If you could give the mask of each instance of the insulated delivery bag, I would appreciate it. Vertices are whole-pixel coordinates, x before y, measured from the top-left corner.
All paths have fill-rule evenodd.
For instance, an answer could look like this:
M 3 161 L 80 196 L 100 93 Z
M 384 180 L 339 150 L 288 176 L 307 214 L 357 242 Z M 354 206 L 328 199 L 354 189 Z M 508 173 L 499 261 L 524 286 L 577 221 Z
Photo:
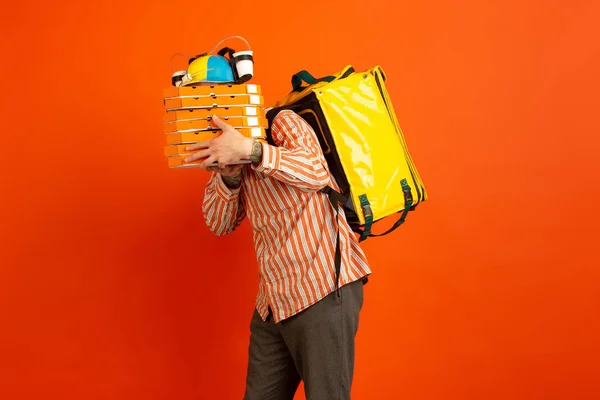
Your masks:
M 292 76 L 292 91 L 265 114 L 270 126 L 277 113 L 284 109 L 292 110 L 302 117 L 315 131 L 332 175 L 340 188 L 340 194 L 329 187 L 323 189 L 330 197 L 332 204 L 342 203 L 348 222 L 354 231 L 360 234 L 359 242 L 373 236 L 380 236 L 390 233 L 403 223 L 408 213 L 427 198 L 427 192 L 409 152 L 386 87 L 386 76 L 380 65 L 359 73 L 350 64 L 341 71 L 331 76 L 316 79 L 305 70 Z M 374 234 L 372 223 L 395 214 L 399 217 L 393 226 L 385 232 Z M 273 144 L 269 129 L 266 140 Z

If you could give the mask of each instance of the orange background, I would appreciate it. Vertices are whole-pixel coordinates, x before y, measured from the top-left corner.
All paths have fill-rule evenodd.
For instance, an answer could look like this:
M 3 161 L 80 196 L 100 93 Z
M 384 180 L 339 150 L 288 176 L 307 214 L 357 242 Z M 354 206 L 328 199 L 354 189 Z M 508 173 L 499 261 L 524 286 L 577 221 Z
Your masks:
M 363 243 L 375 273 L 366 289 L 366 301 L 359 328 L 354 399 L 596 399 L 600 397 L 600 337 L 598 233 L 599 173 L 598 161 L 599 3 L 592 1 L 392 1 L 381 3 L 351 1 L 245 2 L 235 0 L 211 8 L 200 2 L 119 1 L 67 2 L 15 1 L 3 4 L 0 28 L 2 97 L 0 325 L 0 399 L 241 399 L 244 387 L 249 323 L 256 291 L 256 269 L 249 223 L 227 238 L 213 237 L 203 224 L 201 205 L 206 174 L 196 170 L 168 170 L 164 156 L 162 88 L 169 86 L 171 53 L 208 51 L 224 36 L 240 33 L 251 42 L 256 56 L 255 82 L 263 85 L 269 103 L 288 93 L 291 75 L 304 68 L 319 76 L 337 71 L 349 63 L 362 70 L 380 64 L 388 74 L 388 86 L 411 152 L 431 195 L 395 234 Z

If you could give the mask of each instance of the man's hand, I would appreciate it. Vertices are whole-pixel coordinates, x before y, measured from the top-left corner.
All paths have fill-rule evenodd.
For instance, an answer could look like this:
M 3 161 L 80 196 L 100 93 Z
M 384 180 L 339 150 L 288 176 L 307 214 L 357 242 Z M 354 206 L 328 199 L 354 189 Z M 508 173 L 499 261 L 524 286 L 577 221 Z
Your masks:
M 228 166 L 224 168 L 214 167 L 208 167 L 208 171 L 215 172 L 220 174 L 221 178 L 226 185 L 230 188 L 236 188 L 241 185 L 242 177 L 241 171 L 243 167 L 243 164 L 238 164 L 236 165 Z
M 253 140 L 244 136 L 231 126 L 220 119 L 216 115 L 211 118 L 217 127 L 222 130 L 222 134 L 218 137 L 214 139 L 193 144 L 187 147 L 187 151 L 194 150 L 201 150 L 186 158 L 184 162 L 188 163 L 199 159 L 206 158 L 200 165 L 201 168 L 205 169 L 210 165 L 214 163 L 218 163 L 219 168 L 223 170 L 232 164 L 238 163 L 241 161 L 249 160 L 252 149 Z
M 245 164 L 237 164 L 235 165 L 227 166 L 223 168 L 217 167 L 208 167 L 207 170 L 213 172 L 219 173 L 221 175 L 225 177 L 234 178 L 240 177 L 241 175 L 241 171 L 244 165 Z

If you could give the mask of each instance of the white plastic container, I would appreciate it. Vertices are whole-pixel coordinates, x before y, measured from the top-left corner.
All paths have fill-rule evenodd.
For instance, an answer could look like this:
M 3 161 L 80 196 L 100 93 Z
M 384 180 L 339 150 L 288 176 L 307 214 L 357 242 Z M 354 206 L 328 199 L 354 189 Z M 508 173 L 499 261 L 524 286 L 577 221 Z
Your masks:
M 248 50 L 246 51 L 240 51 L 233 54 L 232 59 L 235 64 L 237 72 L 239 78 L 245 81 L 249 80 L 253 75 L 253 50 Z

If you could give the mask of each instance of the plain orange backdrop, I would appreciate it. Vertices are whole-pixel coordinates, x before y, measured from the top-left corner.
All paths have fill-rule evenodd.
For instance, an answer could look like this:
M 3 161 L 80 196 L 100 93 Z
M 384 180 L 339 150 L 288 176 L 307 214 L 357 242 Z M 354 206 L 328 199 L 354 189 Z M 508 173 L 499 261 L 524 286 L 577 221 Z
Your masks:
M 0 19 L 2 114 L 0 266 L 0 400 L 69 399 L 239 399 L 243 395 L 250 319 L 258 281 L 249 222 L 229 237 L 214 237 L 204 227 L 201 206 L 207 174 L 197 170 L 169 170 L 163 157 L 162 90 L 170 84 L 170 56 L 176 52 L 197 53 L 210 50 L 224 36 L 242 34 L 255 50 L 255 82 L 262 84 L 268 104 L 290 91 L 290 76 L 304 68 L 321 77 L 351 64 L 360 70 L 381 64 L 388 76 L 388 87 L 411 153 L 431 195 L 395 234 L 363 242 L 374 273 L 368 286 L 359 329 L 353 399 L 465 400 L 470 399 L 600 399 L 599 182 L 599 139 L 600 3 L 591 0 L 481 1 L 249 1 L 207 2 L 127 1 L 21 1 L 4 2 Z

